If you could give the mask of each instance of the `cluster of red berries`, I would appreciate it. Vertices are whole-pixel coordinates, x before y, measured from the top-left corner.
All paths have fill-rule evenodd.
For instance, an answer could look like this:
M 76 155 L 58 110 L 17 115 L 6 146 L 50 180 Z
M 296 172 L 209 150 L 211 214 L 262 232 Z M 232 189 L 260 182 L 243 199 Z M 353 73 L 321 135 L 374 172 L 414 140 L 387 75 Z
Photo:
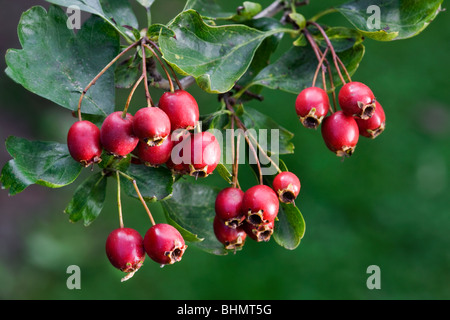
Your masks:
M 170 225 L 163 223 L 152 225 L 148 230 L 143 238 L 136 229 L 122 227 L 114 230 L 109 234 L 106 243 L 106 253 L 111 265 L 124 272 L 128 275 L 121 280 L 124 281 L 133 276 L 136 271 L 142 266 L 147 255 L 154 261 L 158 263 L 162 266 L 180 261 L 187 247 L 182 236 L 177 229 Z
M 339 156 L 348 156 L 352 155 L 355 149 L 360 135 L 366 137 L 374 139 L 385 130 L 385 114 L 381 105 L 376 99 L 371 89 L 363 83 L 352 81 L 343 85 L 338 94 L 338 101 L 341 109 L 329 115 L 328 114 L 331 109 L 328 95 L 326 91 L 317 87 L 310 87 L 301 91 L 297 97 L 295 104 L 296 112 L 299 117 L 302 124 L 307 128 L 317 128 L 322 122 L 321 132 L 325 143 L 328 148 Z
M 145 107 L 138 110 L 134 116 L 127 112 L 117 111 L 107 116 L 100 129 L 90 121 L 85 120 L 74 123 L 69 130 L 67 141 L 69 151 L 73 158 L 85 166 L 100 162 L 103 149 L 117 157 L 124 157 L 131 153 L 136 157 L 133 161 L 155 167 L 164 164 L 170 169 L 179 174 L 187 174 L 197 177 L 204 177 L 210 174 L 216 167 L 219 162 L 221 154 L 220 144 L 210 132 L 191 132 L 199 122 L 199 110 L 198 105 L 194 97 L 185 90 L 176 90 L 172 92 L 167 92 L 162 95 L 157 107 Z M 175 162 L 171 155 L 174 148 L 180 144 Z M 183 150 L 190 150 L 189 155 L 183 155 Z
M 296 175 L 290 172 L 285 171 L 277 174 L 272 183 L 272 188 L 263 184 L 253 186 L 244 192 L 240 188 L 234 187 L 228 187 L 220 191 L 216 197 L 215 206 L 215 215 L 213 225 L 215 236 L 224 245 L 225 249 L 236 249 L 241 248 L 244 244 L 247 236 L 258 242 L 264 241 L 265 242 L 269 241 L 274 230 L 274 224 L 279 211 L 279 201 L 286 203 L 293 203 L 300 191 L 300 181 Z

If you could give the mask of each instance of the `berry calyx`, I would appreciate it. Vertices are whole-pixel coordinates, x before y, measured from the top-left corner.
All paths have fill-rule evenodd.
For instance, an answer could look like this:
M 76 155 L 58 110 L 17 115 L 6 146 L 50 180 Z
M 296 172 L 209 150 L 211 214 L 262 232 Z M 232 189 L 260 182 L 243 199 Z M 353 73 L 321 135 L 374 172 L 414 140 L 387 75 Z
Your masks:
M 277 174 L 273 181 L 272 185 L 274 190 L 277 194 L 280 201 L 284 203 L 293 203 L 297 197 L 300 191 L 301 186 L 299 178 L 291 172 L 286 171 L 281 173 Z
M 270 222 L 263 223 L 259 225 L 255 225 L 247 222 L 244 223 L 243 228 L 248 236 L 252 239 L 258 242 L 268 242 L 270 239 L 273 233 L 274 229 L 274 221 L 268 221 Z
M 242 227 L 231 227 L 225 224 L 226 223 L 217 216 L 215 216 L 213 223 L 213 228 L 215 235 L 219 242 L 221 242 L 227 250 L 235 250 L 242 247 L 245 243 L 245 240 L 247 235 Z
M 167 137 L 171 132 L 171 127 L 170 120 L 166 113 L 159 108 L 155 107 L 146 107 L 138 110 L 134 116 L 133 121 L 133 130 L 135 135 L 142 141 L 150 146 L 156 146 L 162 143 Z
M 133 276 L 136 271 L 142 266 L 145 259 L 145 253 L 142 236 L 134 229 L 122 227 L 114 230 L 108 235 L 105 248 L 107 256 L 111 264 L 116 268 L 129 274 L 121 280 L 123 281 L 127 280 Z
M 278 213 L 279 207 L 279 201 L 277 195 L 273 189 L 265 185 L 255 185 L 247 190 L 244 194 L 242 204 L 242 209 L 246 217 L 246 221 L 251 224 L 256 225 L 260 225 L 267 222 L 274 221 Z
M 148 144 L 141 141 L 138 144 L 135 150 L 135 153 L 137 156 L 145 165 L 153 167 L 157 167 L 165 163 L 170 159 L 171 153 L 173 147 L 173 143 L 170 138 L 166 138 L 158 145 L 153 146 L 149 146 Z
M 100 129 L 96 125 L 89 121 L 84 120 L 75 122 L 69 129 L 67 137 L 67 143 L 69 152 L 74 159 L 86 167 L 94 163 L 99 163 L 101 160 L 102 148 L 100 138 Z
M 370 119 L 364 120 L 355 117 L 359 130 L 359 134 L 365 137 L 373 139 L 382 133 L 385 129 L 385 113 L 380 103 L 376 100 L 376 107 L 374 115 Z
M 304 127 L 309 128 L 315 129 L 319 126 L 323 119 L 329 112 L 330 106 L 329 98 L 325 90 L 317 87 L 310 87 L 301 91 L 298 95 L 295 102 L 295 106 L 296 112 L 299 117 L 300 121 Z
M 167 264 L 173 264 L 181 260 L 184 253 L 187 247 L 183 238 L 177 229 L 168 224 L 160 223 L 152 226 L 146 233 L 144 237 L 144 247 L 146 252 L 151 259 L 163 266 Z
M 369 119 L 374 113 L 376 108 L 375 101 L 375 97 L 371 89 L 366 85 L 360 82 L 349 82 L 342 86 L 339 92 L 338 97 L 339 104 L 342 110 L 348 115 L 358 117 L 362 119 Z
M 134 134 L 133 127 L 133 116 L 127 113 L 125 117 L 122 117 L 123 111 L 116 111 L 106 117 L 100 130 L 100 136 L 103 147 L 107 151 L 117 157 L 125 157 L 135 149 L 139 141 L 138 137 Z
M 206 177 L 212 173 L 217 166 L 220 160 L 221 154 L 221 150 L 220 145 L 215 136 L 211 133 L 206 131 L 192 134 L 190 138 L 191 139 L 190 152 L 191 157 L 189 163 L 189 174 L 197 178 L 200 177 Z
M 351 116 L 346 115 L 342 110 L 336 112 L 325 118 L 322 124 L 321 129 L 322 136 L 327 147 L 338 156 L 343 157 L 352 155 L 356 147 L 359 137 L 359 130 L 355 119 Z
M 241 225 L 245 218 L 242 209 L 242 202 L 244 193 L 241 189 L 233 187 L 229 187 L 220 191 L 217 196 L 215 202 L 215 210 L 216 216 L 220 218 L 228 227 L 235 228 Z
M 190 130 L 194 129 L 197 124 L 199 120 L 199 110 L 198 105 L 194 97 L 186 91 L 182 90 L 176 90 L 173 92 L 165 92 L 161 97 L 159 101 L 158 105 L 168 116 L 170 120 L 171 124 L 172 131 L 179 129 L 185 129 Z

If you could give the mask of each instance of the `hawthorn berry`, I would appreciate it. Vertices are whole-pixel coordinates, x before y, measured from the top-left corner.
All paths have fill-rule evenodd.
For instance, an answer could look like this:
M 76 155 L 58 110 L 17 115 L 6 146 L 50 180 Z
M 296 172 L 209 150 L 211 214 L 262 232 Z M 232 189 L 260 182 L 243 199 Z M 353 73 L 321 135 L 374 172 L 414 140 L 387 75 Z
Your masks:
M 243 228 L 247 235 L 252 239 L 258 242 L 268 242 L 270 239 L 273 233 L 274 229 L 274 221 L 270 221 L 257 225 L 256 225 L 246 222 L 243 224 Z
M 266 185 L 255 185 L 247 190 L 244 194 L 242 204 L 242 209 L 246 217 L 246 221 L 254 225 L 260 225 L 274 220 L 278 214 L 279 206 L 279 202 L 278 197 L 274 190 Z
M 159 145 L 149 146 L 148 144 L 141 141 L 138 144 L 135 150 L 135 153 L 140 160 L 146 165 L 156 167 L 165 163 L 169 160 L 171 155 L 173 144 L 172 140 L 169 138 L 165 138 Z
M 146 252 L 151 259 L 163 266 L 167 264 L 172 264 L 181 260 L 184 253 L 187 247 L 183 238 L 177 229 L 170 225 L 164 223 L 160 223 L 152 226 L 146 233 L 144 237 L 144 247 Z
M 67 137 L 67 143 L 69 152 L 73 158 L 84 166 L 88 166 L 93 163 L 97 163 L 101 161 L 102 148 L 100 138 L 100 129 L 96 125 L 89 121 L 84 120 L 75 122 L 69 129 Z
M 343 112 L 348 115 L 358 117 L 362 119 L 369 119 L 374 113 L 376 108 L 375 101 L 375 97 L 371 89 L 366 85 L 360 82 L 349 82 L 342 86 L 339 92 L 338 97 L 339 104 Z
M 167 137 L 171 132 L 171 127 L 170 120 L 166 113 L 159 108 L 155 107 L 145 107 L 138 110 L 134 116 L 133 121 L 133 130 L 135 135 L 142 141 L 150 146 L 156 146 L 162 143 Z
M 195 99 L 191 94 L 186 91 L 182 90 L 176 90 L 173 92 L 165 92 L 161 97 L 159 101 L 158 105 L 168 116 L 170 120 L 171 124 L 172 131 L 179 129 L 185 129 L 190 130 L 194 129 L 197 124 L 199 120 L 199 110 L 198 105 Z
M 355 118 L 359 129 L 359 134 L 365 137 L 374 139 L 375 138 L 384 131 L 385 127 L 385 113 L 380 103 L 376 100 L 376 107 L 374 115 L 370 119 L 362 120 L 364 119 Z
M 240 248 L 244 245 L 247 234 L 241 226 L 237 227 L 231 227 L 225 224 L 226 223 L 216 215 L 213 222 L 213 228 L 215 235 L 219 242 L 221 242 L 227 250 L 235 249 Z
M 133 127 L 133 116 L 127 113 L 125 117 L 122 117 L 123 111 L 116 111 L 107 116 L 102 125 L 100 132 L 101 143 L 102 143 L 104 149 L 115 156 L 120 157 L 124 157 L 133 151 L 139 142 L 139 138 L 134 134 Z
M 122 281 L 129 279 L 143 264 L 145 257 L 144 245 L 142 236 L 135 229 L 122 227 L 112 231 L 107 238 L 105 247 L 107 256 L 111 264 L 116 268 L 128 274 Z
M 212 173 L 217 166 L 220 160 L 221 154 L 221 148 L 219 143 L 216 138 L 212 133 L 205 131 L 206 132 L 193 133 L 190 138 L 191 143 L 190 148 L 189 174 L 197 178 L 200 177 L 205 177 Z
M 319 126 L 323 119 L 329 112 L 330 106 L 329 98 L 325 90 L 317 87 L 310 87 L 301 91 L 298 95 L 295 102 L 295 106 L 296 112 L 300 119 L 300 121 L 304 127 L 309 128 L 315 129 Z
M 236 228 L 244 221 L 245 217 L 242 210 L 242 202 L 244 193 L 241 189 L 234 187 L 229 187 L 220 191 L 217 196 L 215 202 L 215 212 L 217 217 L 224 221 L 224 224 L 232 228 Z
M 292 172 L 284 171 L 277 174 L 273 181 L 272 185 L 274 190 L 277 194 L 280 201 L 284 203 L 293 203 L 297 197 L 300 191 L 301 186 L 299 178 Z
M 322 124 L 321 131 L 326 146 L 338 156 L 342 157 L 345 156 L 351 156 L 355 150 L 359 137 L 359 130 L 355 119 L 351 116 L 347 115 L 341 110 L 340 110 L 325 118 Z
M 172 142 L 172 150 L 169 158 L 165 163 L 168 169 L 169 169 L 175 174 L 184 175 L 189 174 L 189 170 L 190 154 L 186 153 L 187 159 L 186 159 L 184 154 L 184 150 L 190 150 L 190 138 L 191 134 L 189 131 L 182 129 L 178 129 L 173 131 L 169 138 Z

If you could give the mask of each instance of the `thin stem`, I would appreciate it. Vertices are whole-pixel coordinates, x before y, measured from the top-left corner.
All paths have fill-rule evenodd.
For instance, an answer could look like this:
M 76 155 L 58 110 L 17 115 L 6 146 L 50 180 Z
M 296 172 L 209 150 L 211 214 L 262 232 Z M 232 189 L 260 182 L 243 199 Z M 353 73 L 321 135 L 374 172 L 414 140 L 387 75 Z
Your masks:
M 234 168 L 233 179 L 233 186 L 235 187 L 239 186 L 238 177 L 239 159 L 240 138 L 240 133 L 239 132 L 237 136 L 236 147 L 236 155 Z
M 334 8 L 330 8 L 325 10 L 321 12 L 320 12 L 308 20 L 316 22 L 318 19 L 328 14 L 333 13 L 338 11 L 338 10 Z
M 116 171 L 117 185 L 117 199 L 119 215 L 119 219 L 120 227 L 122 228 L 124 227 L 122 211 L 121 198 L 120 194 L 121 194 L 120 182 L 120 178 L 119 171 Z
M 337 61 L 338 58 L 333 46 L 332 46 L 331 42 L 323 28 L 317 23 L 313 21 L 308 21 L 307 24 L 311 24 L 315 26 L 320 32 L 323 36 L 332 54 L 333 60 L 339 76 L 343 84 L 346 84 L 346 82 L 340 70 L 340 69 L 339 65 Z M 345 65 L 344 68 L 345 70 Z
M 264 17 L 272 17 L 284 9 L 284 1 L 280 0 L 276 0 L 278 1 L 275 1 L 270 5 L 266 8 L 256 15 L 255 14 L 254 19 L 256 19 Z
M 174 70 L 171 65 L 166 62 L 166 64 L 171 71 L 172 74 L 176 82 L 178 87 L 181 90 L 185 90 L 183 89 L 183 85 L 181 82 L 178 78 L 175 71 Z M 162 56 L 163 55 L 157 44 L 151 40 L 147 39 L 147 41 L 150 45 L 154 47 L 157 52 Z
M 144 199 L 143 198 L 141 193 L 137 185 L 137 183 L 135 179 L 128 175 L 120 171 L 115 171 L 122 175 L 126 178 L 131 181 L 136 192 L 149 217 L 151 221 L 152 225 L 155 225 L 155 221 Z
M 342 67 L 347 77 L 349 82 L 352 82 L 351 77 L 349 74 L 349 73 L 341 59 L 340 60 L 339 56 L 337 56 L 337 60 Z
M 135 90 L 136 90 L 140 83 L 144 78 L 144 75 L 141 75 L 141 76 L 136 82 L 131 90 L 126 102 L 126 104 L 122 114 L 122 118 L 125 118 L 133 95 L 134 95 Z
M 249 135 L 257 146 L 260 151 L 271 163 L 275 167 L 278 172 L 281 172 L 281 170 L 278 166 L 271 158 L 262 148 L 257 142 L 255 138 L 251 135 Z M 245 129 L 245 126 L 244 127 Z
M 173 93 L 175 91 L 172 79 L 171 78 L 167 69 L 164 64 L 156 53 L 155 50 L 148 45 L 146 44 L 143 45 L 152 52 L 152 53 L 157 59 L 165 73 L 168 81 L 169 81 L 170 91 Z
M 232 165 L 233 187 L 236 187 L 235 181 L 235 177 L 234 172 L 235 174 L 235 168 L 237 164 L 235 160 L 235 153 L 234 138 L 235 140 L 234 131 L 234 124 L 235 120 L 234 117 L 231 117 L 231 152 L 233 164 Z
M 133 43 L 121 52 L 112 60 L 95 76 L 82 92 L 82 93 L 79 100 L 77 109 L 79 122 L 80 121 L 82 120 L 81 111 L 81 104 L 84 97 L 87 92 L 90 88 L 90 87 L 94 85 L 101 76 L 118 60 L 126 53 L 130 50 L 135 47 L 139 44 L 139 41 Z
M 154 105 L 149 92 L 148 84 L 147 69 L 146 62 L 145 43 L 145 39 L 142 39 L 141 43 L 142 57 L 142 73 L 144 76 L 145 96 L 146 94 L 147 106 L 149 107 L 153 107 Z
M 319 70 L 322 69 L 322 77 L 324 90 L 325 90 L 326 92 L 325 70 L 324 72 L 325 67 L 323 64 L 327 53 L 329 48 L 327 47 L 321 58 L 319 62 L 313 78 L 312 84 L 313 88 L 315 85 Z

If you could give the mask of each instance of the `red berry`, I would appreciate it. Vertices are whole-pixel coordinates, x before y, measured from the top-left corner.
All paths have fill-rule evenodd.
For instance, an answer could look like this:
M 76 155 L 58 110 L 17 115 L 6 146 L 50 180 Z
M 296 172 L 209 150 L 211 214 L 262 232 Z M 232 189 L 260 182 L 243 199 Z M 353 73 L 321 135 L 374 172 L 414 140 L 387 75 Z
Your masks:
M 370 138 L 374 139 L 375 138 L 384 131 L 385 127 L 385 113 L 381 105 L 376 100 L 376 107 L 374 115 L 370 119 L 364 120 L 357 118 L 355 118 L 358 126 L 360 135 Z
M 217 196 L 215 202 L 215 212 L 217 217 L 224 221 L 224 224 L 232 228 L 236 228 L 242 223 L 245 218 L 242 209 L 242 202 L 244 193 L 241 189 L 233 187 L 229 187 L 220 191 Z
M 359 136 L 359 131 L 358 126 L 354 118 L 345 114 L 340 110 L 325 118 L 322 124 L 321 130 L 324 141 L 327 147 L 341 157 L 346 156 L 351 156 L 356 148 Z
M 168 137 L 169 138 L 164 139 L 161 144 L 153 146 L 149 146 L 149 145 L 145 143 L 140 141 L 137 146 L 136 150 L 136 154 L 141 161 L 146 165 L 156 167 L 165 163 L 170 159 L 173 144 L 172 140 Z
M 190 149 L 190 158 L 189 167 L 190 175 L 196 177 L 205 177 L 212 173 L 217 166 L 220 160 L 221 154 L 221 148 L 219 143 L 216 138 L 212 133 L 208 132 L 201 132 L 192 134 L 190 138 L 191 142 Z
M 325 90 L 317 87 L 310 87 L 301 91 L 296 98 L 295 107 L 297 115 L 300 117 L 300 122 L 307 128 L 312 128 L 314 129 L 318 127 L 322 121 L 323 118 L 329 113 L 330 105 L 329 98 Z
M 181 260 L 185 250 L 187 247 L 182 236 L 176 228 L 168 224 L 161 223 L 153 226 L 147 231 L 144 237 L 144 246 L 145 250 L 151 259 L 163 266 L 167 264 L 172 264 Z
M 101 161 L 102 146 L 100 140 L 100 129 L 96 125 L 89 121 L 84 120 L 75 122 L 70 128 L 67 137 L 67 143 L 69 151 L 72 157 L 83 165 L 88 166 L 93 163 L 97 163 Z
M 276 192 L 278 196 L 280 201 L 284 203 L 293 203 L 297 197 L 300 191 L 301 186 L 299 178 L 294 174 L 290 172 L 285 171 L 280 173 L 274 178 L 273 183 L 273 188 L 275 192 Z
M 182 175 L 189 174 L 189 167 L 188 163 L 190 162 L 190 155 L 188 152 L 185 159 L 184 150 L 190 150 L 190 138 L 191 134 L 189 131 L 185 130 L 178 129 L 172 133 L 169 137 L 173 145 L 170 158 L 166 161 L 166 165 L 174 174 L 178 174 Z
M 109 260 L 114 267 L 129 274 L 121 280 L 124 281 L 128 279 L 142 266 L 145 259 L 145 253 L 142 236 L 135 230 L 130 228 L 119 228 L 112 231 L 109 235 L 106 241 L 106 253 Z
M 217 216 L 215 216 L 213 223 L 213 228 L 215 235 L 219 242 L 221 242 L 227 250 L 236 249 L 241 247 L 244 245 L 247 234 L 242 227 L 238 227 L 234 228 L 226 225 L 224 221 Z
M 170 119 L 171 123 L 171 127 L 173 131 L 177 129 L 183 129 L 192 130 L 196 126 L 199 119 L 199 110 L 198 105 L 194 97 L 186 91 L 182 90 L 176 90 L 173 92 L 165 92 L 160 98 L 158 106 L 167 114 Z
M 362 119 L 368 119 L 374 114 L 376 106 L 375 103 L 375 97 L 371 89 L 366 85 L 362 83 L 358 82 L 349 82 L 344 85 L 340 90 L 338 96 L 339 105 L 344 113 L 351 116 L 359 117 Z
M 269 241 L 273 233 L 274 229 L 274 221 L 268 221 L 270 222 L 263 223 L 259 225 L 255 225 L 247 222 L 244 223 L 243 228 L 248 236 L 254 240 L 258 242 L 265 242 Z
M 244 194 L 243 199 L 242 205 L 242 209 L 246 217 L 246 221 L 254 225 L 258 225 L 269 222 L 274 220 L 278 213 L 279 207 L 279 201 L 277 195 L 273 189 L 265 185 L 255 185 L 247 190 Z
M 133 130 L 136 136 L 142 141 L 150 146 L 160 145 L 167 137 L 171 131 L 171 127 L 170 120 L 166 113 L 159 108 L 155 107 L 146 107 L 138 110 L 135 115 L 133 119 Z
M 126 156 L 133 151 L 138 144 L 139 140 L 134 133 L 133 128 L 133 116 L 130 114 L 126 114 L 125 118 L 122 117 L 122 111 L 117 111 L 107 116 L 102 125 L 100 132 L 101 142 L 105 150 L 118 157 L 122 157 Z

